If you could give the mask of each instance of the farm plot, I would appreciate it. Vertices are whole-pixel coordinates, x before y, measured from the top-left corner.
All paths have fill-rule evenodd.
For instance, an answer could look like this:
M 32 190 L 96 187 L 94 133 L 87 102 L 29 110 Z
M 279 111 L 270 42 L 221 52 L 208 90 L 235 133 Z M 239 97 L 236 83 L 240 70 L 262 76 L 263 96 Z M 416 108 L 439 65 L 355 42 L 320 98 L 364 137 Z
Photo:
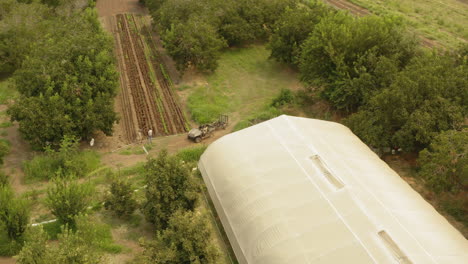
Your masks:
M 187 131 L 186 119 L 178 103 L 169 78 L 165 73 L 163 64 L 158 60 L 159 55 L 148 28 L 141 17 L 133 14 L 117 14 L 113 20 L 113 32 L 116 40 L 117 52 L 121 74 L 121 93 L 120 97 L 121 113 L 121 123 L 126 141 L 133 142 L 137 139 L 138 130 L 145 136 L 149 129 L 152 129 L 155 136 L 161 136 L 182 133 Z

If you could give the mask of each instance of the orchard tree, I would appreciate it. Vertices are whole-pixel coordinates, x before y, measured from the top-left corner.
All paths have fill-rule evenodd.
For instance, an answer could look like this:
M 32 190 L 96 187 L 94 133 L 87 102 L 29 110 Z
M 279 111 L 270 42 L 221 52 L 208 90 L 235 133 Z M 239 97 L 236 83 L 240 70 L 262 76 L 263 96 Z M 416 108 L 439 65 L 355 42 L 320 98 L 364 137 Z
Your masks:
M 75 180 L 68 179 L 67 177 L 57 177 L 54 181 L 54 186 L 48 188 L 47 192 L 46 203 L 47 206 L 62 224 L 67 224 L 71 227 L 74 227 L 75 223 L 75 217 L 85 212 L 88 206 L 90 205 L 92 197 L 92 188 L 90 184 L 86 183 L 79 183 Z
M 30 228 L 27 233 L 25 245 L 19 254 L 18 259 L 18 264 L 74 263 L 72 264 L 95 264 L 108 263 L 103 256 L 103 252 L 100 247 L 100 242 L 102 242 L 102 238 L 98 227 L 86 217 L 77 217 L 76 228 L 72 229 L 67 225 L 61 226 L 61 232 L 58 236 L 58 243 L 47 245 L 48 236 L 41 227 L 36 227 Z
M 447 192 L 456 193 L 460 191 L 468 191 L 468 128 L 460 131 L 452 130 L 443 132 L 437 135 L 431 143 L 429 147 L 420 152 L 419 163 L 421 167 L 419 174 L 430 188 L 438 193 L 443 192 Z
M 17 240 L 21 239 L 29 221 L 29 207 L 27 201 L 23 199 L 15 197 L 14 193 L 10 185 L 8 184 L 0 187 L 0 225 L 3 225 L 5 228 L 9 239 L 13 240 Z
M 416 46 L 413 38 L 408 36 L 401 21 L 392 17 L 386 17 L 368 16 L 360 18 L 356 18 L 342 12 L 338 12 L 332 15 L 325 16 L 314 28 L 309 37 L 302 45 L 302 50 L 299 62 L 301 78 L 308 83 L 318 83 L 325 86 L 322 95 L 337 108 L 349 111 L 353 111 L 365 103 L 364 98 L 369 97 L 369 90 L 379 90 L 383 88 L 379 83 L 386 83 L 387 75 L 395 72 L 405 66 L 414 55 Z M 385 79 L 381 80 L 377 77 Z
M 43 5 L 36 3 L 27 4 L 25 3 L 19 3 L 14 0 L 2 0 L 0 4 L 0 72 L 13 72 L 20 67 L 22 63 L 32 51 L 33 44 L 44 32 L 44 20 L 50 15 L 51 11 Z
M 182 71 L 191 65 L 202 71 L 213 71 L 217 67 L 221 49 L 227 46 L 225 42 L 222 38 L 220 38 L 215 28 L 207 22 L 199 18 L 191 18 L 185 23 L 172 24 L 171 28 L 162 33 L 163 42 L 165 47 L 176 63 L 177 68 Z
M 89 137 L 91 133 L 100 130 L 109 136 L 112 132 L 112 126 L 117 119 L 116 114 L 113 110 L 113 98 L 116 92 L 117 82 L 117 75 L 114 59 L 112 55 L 112 41 L 101 29 L 95 11 L 88 10 L 73 15 L 64 20 L 60 17 L 48 20 L 46 26 L 49 31 L 43 33 L 42 37 L 31 46 L 31 53 L 14 75 L 15 85 L 21 96 L 15 102 L 8 111 L 12 120 L 19 122 L 19 130 L 25 139 L 29 141 L 34 148 L 42 148 L 48 143 L 57 144 L 65 135 L 69 135 L 84 139 Z
M 319 23 L 322 17 L 333 12 L 322 3 L 316 2 L 296 6 L 295 8 L 287 8 L 283 14 L 279 18 L 274 25 L 272 34 L 268 45 L 271 50 L 271 57 L 281 62 L 297 65 L 301 52 L 301 44 L 307 39 L 309 35 L 314 29 L 315 25 Z
M 146 197 L 146 202 L 143 207 L 144 213 L 147 220 L 155 225 L 158 230 L 166 228 L 170 217 L 176 210 L 193 210 L 198 197 L 198 190 L 199 186 L 190 174 L 188 168 L 183 165 L 179 159 L 173 156 L 169 156 L 166 150 L 162 150 L 159 154 L 157 158 L 148 160 L 145 166 L 145 179 L 147 187 L 145 195 Z
M 52 263 L 52 257 L 50 254 L 50 250 L 47 245 L 48 237 L 47 233 L 44 231 L 41 225 L 37 226 L 28 228 L 25 235 L 25 243 L 18 256 L 17 261 L 18 264 L 47 264 Z
M 106 196 L 104 205 L 106 209 L 112 210 L 118 216 L 123 218 L 127 218 L 132 215 L 138 206 L 137 202 L 134 197 L 134 189 L 128 181 L 120 179 L 114 179 L 111 184 L 108 196 Z
M 357 135 L 367 143 L 376 147 L 400 147 L 407 151 L 420 150 L 428 146 L 439 132 L 449 130 L 460 129 L 468 112 L 468 78 L 468 69 L 465 62 L 460 63 L 456 61 L 456 57 L 451 55 L 442 55 L 435 53 L 415 58 L 405 69 L 397 74 L 392 84 L 371 98 L 366 106 L 345 121 Z
M 143 242 L 144 252 L 144 263 L 167 264 L 178 264 L 182 263 L 203 264 L 213 264 L 218 263 L 220 255 L 219 249 L 214 246 L 213 236 L 213 232 L 209 225 L 209 220 L 204 213 L 188 211 L 176 211 L 169 220 L 168 227 L 163 231 L 158 231 L 155 241 Z

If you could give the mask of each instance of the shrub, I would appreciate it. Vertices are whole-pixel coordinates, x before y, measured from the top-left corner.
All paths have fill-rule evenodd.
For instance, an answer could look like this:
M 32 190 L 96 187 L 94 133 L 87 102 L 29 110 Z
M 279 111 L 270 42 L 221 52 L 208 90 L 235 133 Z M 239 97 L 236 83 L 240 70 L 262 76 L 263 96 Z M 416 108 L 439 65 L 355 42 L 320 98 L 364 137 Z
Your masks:
M 45 202 L 48 207 L 61 223 L 66 224 L 73 228 L 75 224 L 75 218 L 76 216 L 85 212 L 87 208 L 91 203 L 92 188 L 90 184 L 86 183 L 80 184 L 75 180 L 56 178 L 54 181 L 54 186 L 48 188 L 46 200 Z
M 25 245 L 20 253 L 18 257 L 18 264 L 25 264 L 67 263 L 82 264 L 95 264 L 106 263 L 106 259 L 102 256 L 104 252 L 115 253 L 121 252 L 122 247 L 113 243 L 109 226 L 100 223 L 96 223 L 85 216 L 81 216 L 76 218 L 76 228 L 72 229 L 65 225 L 61 227 L 61 231 L 58 237 L 58 243 L 47 245 L 48 236 L 41 226 L 28 229 Z
M 46 264 L 50 263 L 51 259 L 50 253 L 47 247 L 47 243 L 48 237 L 47 233 L 43 230 L 42 226 L 38 226 L 29 228 L 26 233 L 25 243 L 23 247 L 18 256 L 17 260 L 18 264 Z
M 187 211 L 188 212 L 178 211 L 169 219 L 168 228 L 163 231 L 158 231 L 155 241 L 143 242 L 145 263 L 166 264 L 193 263 L 215 264 L 219 262 L 220 252 L 213 241 L 213 232 L 209 225 L 209 221 L 204 213 Z
M 0 240 L 4 240 L 0 246 L 0 255 L 14 255 L 20 250 L 23 243 L 23 235 L 29 222 L 29 207 L 27 201 L 23 199 L 15 197 L 13 191 L 9 185 L 0 186 Z
M 198 198 L 198 184 L 191 176 L 188 168 L 182 165 L 180 160 L 173 156 L 169 156 L 166 150 L 161 151 L 156 159 L 149 159 L 145 167 L 145 179 L 147 187 L 145 195 L 146 201 L 143 207 L 144 213 L 147 220 L 155 225 L 158 230 L 165 228 L 170 217 L 175 211 L 181 209 L 192 211 Z
M 104 206 L 107 209 L 111 210 L 118 216 L 124 218 L 129 218 L 133 213 L 136 209 L 138 205 L 134 197 L 134 189 L 132 186 L 132 184 L 125 180 L 119 179 L 114 179 L 111 184 L 109 193 L 110 194 L 106 195 Z
M 291 90 L 286 89 L 282 89 L 277 97 L 276 97 L 272 100 L 271 105 L 273 107 L 280 107 L 293 102 L 295 97 L 294 96 Z
M 446 192 L 457 193 L 460 191 L 468 189 L 468 129 L 457 131 L 452 130 L 443 132 L 437 135 L 429 147 L 420 152 L 419 162 L 421 165 L 421 169 L 419 172 L 420 177 L 422 177 L 430 188 L 436 192 Z

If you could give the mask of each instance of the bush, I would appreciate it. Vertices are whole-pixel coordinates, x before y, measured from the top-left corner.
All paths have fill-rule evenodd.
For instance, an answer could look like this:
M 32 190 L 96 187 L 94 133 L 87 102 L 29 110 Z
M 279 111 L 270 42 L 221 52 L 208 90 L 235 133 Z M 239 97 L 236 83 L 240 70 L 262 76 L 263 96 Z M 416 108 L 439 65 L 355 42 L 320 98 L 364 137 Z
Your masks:
M 466 87 L 468 87 L 468 80 L 466 76 L 466 62 L 458 61 L 458 57 L 450 54 L 439 54 L 435 52 L 414 58 L 406 68 L 397 74 L 390 86 L 374 94 L 365 106 L 361 107 L 358 112 L 350 116 L 346 122 L 354 132 L 366 143 L 375 147 L 398 147 L 408 151 L 418 151 L 428 146 L 436 135 L 442 131 L 460 129 L 468 112 L 468 93 Z
M 205 213 L 186 211 L 188 212 L 178 211 L 169 219 L 168 228 L 163 231 L 158 231 L 156 239 L 147 243 L 143 242 L 144 252 L 144 263 L 167 264 L 194 263 L 214 264 L 219 262 L 220 252 L 218 248 L 214 246 L 213 236 L 213 232 L 209 225 L 209 221 Z
M 384 88 L 387 80 L 397 70 L 405 66 L 415 54 L 416 44 L 415 40 L 408 36 L 400 20 L 393 17 L 366 16 L 361 18 L 356 18 L 342 12 L 339 12 L 325 17 L 317 24 L 307 40 L 302 43 L 299 67 L 302 79 L 308 83 L 313 84 L 319 83 L 325 86 L 322 96 L 329 101 L 337 108 L 349 111 L 354 111 L 368 100 L 374 91 Z
M 438 193 L 445 192 L 458 193 L 459 191 L 468 190 L 468 129 L 457 131 L 452 130 L 443 132 L 436 136 L 429 147 L 420 152 L 420 157 L 418 161 L 422 165 L 419 174 L 425 181 L 428 187 Z
M 468 228 L 468 192 L 461 192 L 457 195 L 449 194 L 445 194 L 441 195 L 441 205 L 442 209 L 452 216 L 457 220 L 464 224 Z
M 13 191 L 9 185 L 1 186 L 0 188 L 0 240 L 3 240 L 0 246 L 0 255 L 14 255 L 20 250 L 23 243 L 23 235 L 29 222 L 29 207 L 27 201 L 23 199 L 15 197 Z
M 122 250 L 121 246 L 117 245 L 113 242 L 109 226 L 100 223 L 96 223 L 85 216 L 81 216 L 76 218 L 76 228 L 71 230 L 67 225 L 62 226 L 60 234 L 58 236 L 58 243 L 47 245 L 48 236 L 42 227 L 31 227 L 27 233 L 25 245 L 20 253 L 18 257 L 18 264 L 24 264 L 69 263 L 80 264 L 94 264 L 107 263 L 102 253 L 106 252 L 113 253 L 118 253 Z
M 294 8 L 287 8 L 283 14 L 279 18 L 274 25 L 273 30 L 268 46 L 271 51 L 271 57 L 279 61 L 294 65 L 297 65 L 302 51 L 302 45 L 309 35 L 324 16 L 332 14 L 332 9 L 320 2 L 314 1 L 307 1 L 303 5 L 299 5 Z
M 86 183 L 79 184 L 76 180 L 57 178 L 54 181 L 54 186 L 48 188 L 46 200 L 45 202 L 47 206 L 60 222 L 68 225 L 71 227 L 75 227 L 75 218 L 76 216 L 85 212 L 91 203 L 92 196 L 92 188 L 90 184 Z
M 47 247 L 47 243 L 48 237 L 47 233 L 43 230 L 42 226 L 38 226 L 29 228 L 26 233 L 25 243 L 23 247 L 18 256 L 17 261 L 18 264 L 46 264 L 50 263 L 51 258 L 50 253 Z
M 170 216 L 177 210 L 183 209 L 186 210 L 193 210 L 198 197 L 199 186 L 195 180 L 191 176 L 188 168 L 182 165 L 180 160 L 173 156 L 169 156 L 166 150 L 161 151 L 156 159 L 149 159 L 145 167 L 145 179 L 147 187 L 145 195 L 146 199 L 143 209 L 146 219 L 155 225 L 158 230 L 166 228 Z
M 111 210 L 119 217 L 125 218 L 129 218 L 133 213 L 136 209 L 138 205 L 134 197 L 134 189 L 128 181 L 120 179 L 114 179 L 111 184 L 109 192 L 105 199 L 104 208 Z

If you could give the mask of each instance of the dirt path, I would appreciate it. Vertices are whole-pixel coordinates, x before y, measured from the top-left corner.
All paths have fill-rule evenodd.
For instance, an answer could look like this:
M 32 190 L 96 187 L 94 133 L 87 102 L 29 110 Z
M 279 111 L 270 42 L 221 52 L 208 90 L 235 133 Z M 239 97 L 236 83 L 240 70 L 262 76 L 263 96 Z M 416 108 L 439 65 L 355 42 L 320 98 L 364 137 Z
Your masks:
M 363 16 L 371 14 L 372 13 L 368 10 L 358 5 L 345 0 L 326 0 L 324 1 L 338 9 L 351 11 L 350 12 L 353 14 L 357 16 Z M 418 34 L 416 34 L 420 41 L 421 41 L 421 45 L 428 48 L 444 48 L 441 44 L 436 41 L 430 39 Z M 415 33 L 414 30 L 409 30 L 413 33 Z
M 22 193 L 30 188 L 23 184 L 24 173 L 21 168 L 24 161 L 30 159 L 31 155 L 31 150 L 28 143 L 22 139 L 19 133 L 18 128 L 18 124 L 14 123 L 12 127 L 5 128 L 1 130 L 6 132 L 6 136 L 2 137 L 3 138 L 10 142 L 10 151 L 8 155 L 4 158 L 4 163 L 1 168 L 6 174 L 10 176 L 11 183 L 14 190 L 18 193 Z M 9 121 L 9 117 L 5 115 L 0 118 L 0 122 L 4 122 Z M 0 105 L 0 111 L 6 111 L 7 107 L 6 105 Z

